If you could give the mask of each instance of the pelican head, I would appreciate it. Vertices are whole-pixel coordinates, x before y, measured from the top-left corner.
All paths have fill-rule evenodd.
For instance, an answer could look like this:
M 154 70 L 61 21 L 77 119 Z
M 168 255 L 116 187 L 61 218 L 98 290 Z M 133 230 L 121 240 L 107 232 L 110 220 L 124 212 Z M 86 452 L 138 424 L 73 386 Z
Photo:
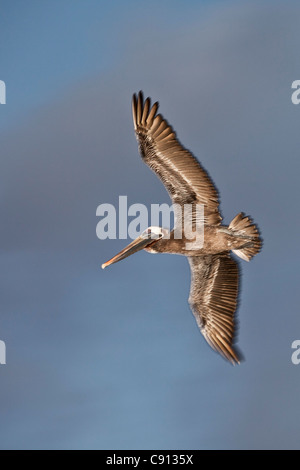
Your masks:
M 160 239 L 160 238 L 167 237 L 169 234 L 170 233 L 168 229 L 166 229 L 159 227 L 153 226 L 151 226 L 142 232 L 141 236 L 145 238 L 146 239 L 156 240 L 156 241 Z
M 141 233 L 142 234 L 121 251 L 107 262 L 102 264 L 102 269 L 103 269 L 110 265 L 122 260 L 131 255 L 157 242 L 164 237 L 166 237 L 170 234 L 169 230 L 159 227 L 154 226 L 150 226 L 145 230 Z

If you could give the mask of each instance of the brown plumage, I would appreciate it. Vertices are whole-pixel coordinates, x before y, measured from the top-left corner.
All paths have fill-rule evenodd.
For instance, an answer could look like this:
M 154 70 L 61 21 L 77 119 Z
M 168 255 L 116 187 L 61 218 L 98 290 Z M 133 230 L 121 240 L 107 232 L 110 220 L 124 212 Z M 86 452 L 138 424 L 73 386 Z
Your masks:
M 239 277 L 238 263 L 230 255 L 230 250 L 247 262 L 260 251 L 262 242 L 257 228 L 250 218 L 241 213 L 236 216 L 228 227 L 220 224 L 222 220 L 219 210 L 218 192 L 208 174 L 193 155 L 181 145 L 173 129 L 161 115 L 157 114 L 158 102 L 151 106 L 150 97 L 144 101 L 142 91 L 137 95 L 133 95 L 132 108 L 134 126 L 141 156 L 146 164 L 154 171 L 164 184 L 176 208 L 175 215 L 175 228 L 166 238 L 166 230 L 155 227 L 151 227 L 134 242 L 101 267 L 105 267 L 124 258 L 141 249 L 151 252 L 180 254 L 187 256 L 191 270 L 191 285 L 189 303 L 201 332 L 211 347 L 233 364 L 240 362 L 233 345 L 235 330 L 235 315 L 237 304 Z M 204 242 L 200 249 L 186 249 L 187 240 L 183 228 L 183 207 L 188 204 L 192 205 L 192 219 L 184 222 L 184 230 L 188 222 L 195 230 L 195 217 L 197 205 L 204 205 Z M 178 239 L 174 234 L 179 226 L 182 231 L 182 237 Z
M 239 362 L 238 356 L 232 345 L 235 330 L 234 326 L 234 314 L 237 306 L 238 286 L 239 277 L 238 264 L 228 255 L 207 255 L 198 257 L 187 257 L 191 268 L 191 287 L 189 301 L 190 306 L 201 332 L 211 347 L 221 354 L 231 362 Z
M 137 96 L 133 95 L 132 107 L 134 127 L 139 145 L 139 150 L 144 161 L 158 176 L 162 181 L 169 193 L 173 203 L 182 205 L 187 204 L 201 204 L 205 205 L 205 217 L 208 225 L 216 225 L 221 223 L 221 218 L 218 207 L 219 203 L 218 193 L 212 181 L 205 170 L 201 166 L 196 158 L 186 149 L 179 142 L 173 129 L 163 117 L 157 113 L 159 103 L 155 103 L 151 109 L 149 97 L 144 104 L 142 92 Z

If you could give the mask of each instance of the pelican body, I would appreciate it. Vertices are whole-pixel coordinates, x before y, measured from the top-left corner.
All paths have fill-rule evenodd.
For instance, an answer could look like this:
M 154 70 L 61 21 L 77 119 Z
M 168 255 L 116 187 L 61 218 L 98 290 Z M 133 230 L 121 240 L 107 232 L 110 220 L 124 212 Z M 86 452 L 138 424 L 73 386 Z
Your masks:
M 201 332 L 211 347 L 233 364 L 239 363 L 239 356 L 233 344 L 235 333 L 235 320 L 239 283 L 239 267 L 237 261 L 231 256 L 231 252 L 247 262 L 260 251 L 262 244 L 258 229 L 249 216 L 239 213 L 228 226 L 223 225 L 219 207 L 219 199 L 217 190 L 208 174 L 193 155 L 181 145 L 174 130 L 158 111 L 158 102 L 152 105 L 149 97 L 144 102 L 143 93 L 139 92 L 138 96 L 133 95 L 132 108 L 134 127 L 142 159 L 159 177 L 168 191 L 173 203 L 177 208 L 175 215 L 175 226 L 172 231 L 159 227 L 149 227 L 139 237 L 111 259 L 102 265 L 102 269 L 143 249 L 151 253 L 167 253 L 187 256 L 191 270 L 191 283 L 189 303 Z M 196 222 L 197 205 L 204 206 L 203 231 L 203 245 L 190 249 L 190 240 L 185 235 L 185 229 L 195 230 Z M 192 207 L 190 220 L 183 222 L 183 209 L 188 203 Z

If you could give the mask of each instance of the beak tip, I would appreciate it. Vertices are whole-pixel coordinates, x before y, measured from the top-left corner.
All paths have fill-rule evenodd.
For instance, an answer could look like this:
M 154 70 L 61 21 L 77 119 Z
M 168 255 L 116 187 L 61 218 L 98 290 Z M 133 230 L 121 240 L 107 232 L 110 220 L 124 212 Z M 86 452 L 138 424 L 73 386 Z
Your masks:
M 105 263 L 100 266 L 102 267 L 100 268 L 105 269 L 106 265 Z

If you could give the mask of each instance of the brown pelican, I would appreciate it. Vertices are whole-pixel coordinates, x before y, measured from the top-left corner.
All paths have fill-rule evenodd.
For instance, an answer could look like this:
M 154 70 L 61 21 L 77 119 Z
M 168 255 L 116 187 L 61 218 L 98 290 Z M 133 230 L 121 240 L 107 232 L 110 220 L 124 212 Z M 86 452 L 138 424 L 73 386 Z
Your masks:
M 240 212 L 228 226 L 221 225 L 222 218 L 220 214 L 218 193 L 208 174 L 193 155 L 181 145 L 173 129 L 161 114 L 157 114 L 158 106 L 157 102 L 151 107 L 150 97 L 144 101 L 142 91 L 137 95 L 133 95 L 132 107 L 134 126 L 141 156 L 144 161 L 159 177 L 168 191 L 173 203 L 182 208 L 188 204 L 192 206 L 192 216 L 189 223 L 195 228 L 195 212 L 197 205 L 204 205 L 204 215 L 203 224 L 204 238 L 203 247 L 196 249 L 187 249 L 186 239 L 182 227 L 182 217 L 177 213 L 174 229 L 170 232 L 160 227 L 150 227 L 118 254 L 102 265 L 102 268 L 117 262 L 142 249 L 151 252 L 187 255 L 191 270 L 191 285 L 189 303 L 201 332 L 211 347 L 232 363 L 239 363 L 238 354 L 233 345 L 235 330 L 235 313 L 237 306 L 239 275 L 238 263 L 230 255 L 231 251 L 244 260 L 248 261 L 260 251 L 262 242 L 257 228 L 249 217 Z M 177 224 L 181 224 L 182 238 L 175 237 Z

